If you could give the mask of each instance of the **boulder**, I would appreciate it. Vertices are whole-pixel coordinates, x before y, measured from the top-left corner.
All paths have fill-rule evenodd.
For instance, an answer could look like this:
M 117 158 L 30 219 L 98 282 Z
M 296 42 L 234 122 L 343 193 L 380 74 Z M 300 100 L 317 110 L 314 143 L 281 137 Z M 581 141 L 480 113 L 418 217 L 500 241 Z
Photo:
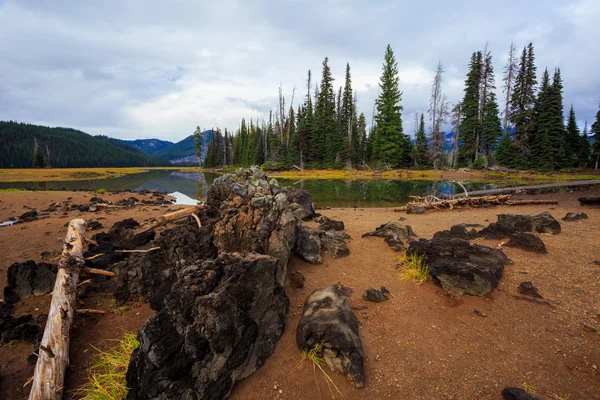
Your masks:
M 412 229 L 410 225 L 404 225 L 397 221 L 392 221 L 378 227 L 375 231 L 363 234 L 362 237 L 375 236 L 385 238 L 385 242 L 396 251 L 400 251 L 404 249 L 404 244 L 401 239 L 406 240 L 417 236 Z
M 508 387 L 502 390 L 502 394 L 503 400 L 539 400 L 539 398 L 531 395 L 521 388 L 513 387 Z
M 544 212 L 535 216 L 522 215 L 502 214 L 498 215 L 498 223 L 511 227 L 517 232 L 524 232 L 543 233 L 555 235 L 561 233 L 561 227 L 559 222 L 548 212 Z
M 13 309 L 11 304 L 0 302 L 0 346 L 12 340 L 21 340 L 34 344 L 39 343 L 42 337 L 45 324 L 45 316 L 40 316 L 37 321 L 31 314 L 18 317 L 13 317 L 12 314 Z
M 418 254 L 424 256 L 424 260 L 434 281 L 449 293 L 456 295 L 466 294 L 480 296 L 484 296 L 497 286 L 502 276 L 505 264 L 510 261 L 502 251 L 477 244 L 472 245 L 466 240 L 455 238 L 443 239 L 411 241 L 407 254 Z
M 541 254 L 546 254 L 547 252 L 546 246 L 540 238 L 530 233 L 517 232 L 512 234 L 509 241 L 504 246 L 509 247 L 519 248 L 524 250 L 533 252 Z
M 388 300 L 390 296 L 390 292 L 383 286 L 381 286 L 380 290 L 379 290 L 372 288 L 367 289 L 363 295 L 363 299 L 367 301 L 376 302 L 382 302 Z
M 57 272 L 57 265 L 45 263 L 37 263 L 31 260 L 21 263 L 14 263 L 8 268 L 7 277 L 7 285 L 4 289 L 4 299 L 6 303 L 15 303 L 21 299 L 33 296 L 43 295 L 49 293 L 53 290 Z
M 308 296 L 304 304 L 303 313 L 296 331 L 296 343 L 300 349 L 312 349 L 316 346 L 320 346 L 321 355 L 325 360 L 330 369 L 345 374 L 356 387 L 363 387 L 364 381 L 363 353 L 362 342 L 358 334 L 358 321 L 351 309 L 343 288 L 339 285 L 318 288 L 312 294 Z
M 295 254 L 299 256 L 303 260 L 312 264 L 319 264 L 322 262 L 321 251 L 322 244 L 320 231 L 308 227 L 300 226 L 298 232 Z
M 89 221 L 87 224 L 87 230 L 97 230 L 103 227 L 103 226 L 100 222 L 96 221 Z
M 570 212 L 565 215 L 565 217 L 561 219 L 567 222 L 572 222 L 584 219 L 589 219 L 588 215 L 582 212 Z
M 326 217 L 324 217 L 328 219 L 327 220 L 319 225 L 318 229 L 326 231 L 332 230 L 339 231 L 343 231 L 345 228 L 344 223 L 341 221 L 333 220 Z
M 459 224 L 451 227 L 450 230 L 446 230 L 435 233 L 433 239 L 450 238 L 457 238 L 465 240 L 470 240 L 475 238 L 479 235 L 475 229 L 467 230 L 467 224 Z
M 315 214 L 314 206 L 313 204 L 311 195 L 306 191 L 298 188 L 292 187 L 285 187 L 280 190 L 285 194 L 291 209 L 294 215 L 300 219 L 305 221 L 309 220 L 313 218 Z
M 209 400 L 226 398 L 237 381 L 246 377 L 262 365 L 271 354 L 284 329 L 289 303 L 284 291 L 276 278 L 282 268 L 275 258 L 266 255 L 252 254 L 245 255 L 223 253 L 216 259 L 183 267 L 177 274 L 177 279 L 165 301 L 163 308 L 143 325 L 138 334 L 140 346 L 132 355 L 126 377 L 128 390 L 127 400 L 200 398 Z
M 350 254 L 350 252 L 345 241 L 345 239 L 349 237 L 348 235 L 343 233 L 332 231 L 326 231 L 321 234 L 321 238 L 322 250 L 329 254 L 333 258 L 339 258 L 344 257 Z

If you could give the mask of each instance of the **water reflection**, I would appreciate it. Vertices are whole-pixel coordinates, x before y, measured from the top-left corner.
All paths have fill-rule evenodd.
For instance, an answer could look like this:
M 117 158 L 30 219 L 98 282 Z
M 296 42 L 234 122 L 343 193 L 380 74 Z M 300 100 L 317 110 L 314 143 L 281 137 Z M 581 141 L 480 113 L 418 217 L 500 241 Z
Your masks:
M 416 180 L 406 181 L 373 179 L 369 180 L 301 180 L 279 179 L 281 186 L 295 186 L 310 192 L 316 204 L 323 207 L 382 207 L 402 205 L 411 200 L 409 196 L 422 196 L 427 195 L 442 196 L 462 192 L 462 188 L 453 182 Z M 147 172 L 114 178 L 73 181 L 29 182 L 20 182 L 0 183 L 0 189 L 16 188 L 21 189 L 54 190 L 76 190 L 80 189 L 95 190 L 102 188 L 112 191 L 119 190 L 157 190 L 169 193 L 177 192 L 181 194 L 182 204 L 187 204 L 194 199 L 205 199 L 209 187 L 219 175 L 214 173 L 199 172 L 163 171 L 156 170 Z M 464 184 L 468 191 L 495 188 L 495 184 L 476 182 Z

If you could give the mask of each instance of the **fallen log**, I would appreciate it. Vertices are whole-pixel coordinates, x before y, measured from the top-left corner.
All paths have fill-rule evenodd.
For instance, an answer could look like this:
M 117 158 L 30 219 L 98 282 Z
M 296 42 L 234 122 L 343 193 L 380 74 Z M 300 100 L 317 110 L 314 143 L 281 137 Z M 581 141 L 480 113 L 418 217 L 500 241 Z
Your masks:
M 412 202 L 408 204 L 412 206 L 417 205 L 424 206 L 428 209 L 450 209 L 464 207 L 476 207 L 498 205 L 510 205 L 508 206 L 523 205 L 552 204 L 558 204 L 558 201 L 554 200 L 510 200 L 510 195 L 501 195 L 497 196 L 464 197 L 446 200 L 426 201 L 431 198 L 424 199 L 423 201 Z M 395 212 L 405 212 L 408 208 L 409 205 L 394 209 Z
M 116 250 L 115 253 L 145 253 L 153 251 L 158 250 L 161 248 L 159 247 L 151 247 L 153 248 L 146 249 L 142 249 L 124 250 Z
M 85 237 L 86 223 L 81 219 L 74 219 L 69 224 L 68 231 L 65 237 L 63 251 L 59 262 L 55 285 L 52 295 L 52 301 L 43 337 L 40 345 L 40 349 L 32 383 L 32 388 L 29 396 L 29 400 L 48 399 L 54 399 L 59 400 L 63 398 L 62 392 L 64 385 L 65 370 L 69 362 L 70 329 L 75 311 L 77 288 L 80 274 L 83 270 L 85 262 L 83 255 L 83 248 L 86 241 Z
M 600 196 L 593 196 L 589 197 L 582 197 L 578 198 L 578 200 L 582 205 L 599 204 L 600 204 Z
M 170 222 L 174 222 L 192 216 L 192 214 L 197 214 L 204 206 L 202 205 L 197 207 L 189 207 L 159 216 L 155 218 L 149 220 L 144 224 L 145 226 L 150 225 L 147 229 L 148 230 L 164 225 Z
M 304 171 L 304 169 L 294 164 L 291 166 L 299 171 Z

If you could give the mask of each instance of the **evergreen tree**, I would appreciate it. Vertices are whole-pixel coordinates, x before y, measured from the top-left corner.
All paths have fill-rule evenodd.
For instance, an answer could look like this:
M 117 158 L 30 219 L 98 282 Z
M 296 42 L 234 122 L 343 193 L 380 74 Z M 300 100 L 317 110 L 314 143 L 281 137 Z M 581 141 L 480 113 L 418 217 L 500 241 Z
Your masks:
M 37 139 L 34 139 L 34 151 L 33 164 L 33 168 L 44 168 L 44 157 L 43 152 L 41 148 L 38 143 Z
M 394 54 L 390 45 L 388 45 L 385 54 L 382 73 L 379 84 L 380 92 L 376 102 L 377 112 L 375 116 L 376 123 L 372 146 L 373 153 L 377 155 L 378 160 L 393 167 L 408 167 L 410 164 L 410 142 L 403 133 L 401 112 L 403 108 L 400 104 L 402 94 L 399 88 L 398 66 Z
M 496 151 L 495 155 L 496 161 L 500 166 L 508 168 L 514 168 L 516 159 L 515 160 L 516 151 L 509 133 L 505 131 L 501 138 Z
M 552 169 L 554 164 L 552 157 L 552 150 L 549 135 L 551 128 L 550 106 L 551 98 L 551 88 L 548 70 L 546 69 L 542 76 L 542 81 L 536 101 L 534 112 L 535 122 L 534 136 L 530 137 L 529 154 L 529 167 L 540 169 Z
M 194 132 L 194 143 L 196 150 L 196 157 L 198 158 L 198 162 L 201 167 L 201 154 L 202 140 L 201 142 L 202 136 L 202 132 L 199 126 L 198 125 L 196 129 Z
M 575 113 L 572 105 L 571 105 L 568 122 L 566 130 L 566 135 L 565 140 L 567 159 L 567 167 L 577 167 L 581 165 L 579 158 L 582 146 L 581 135 L 579 128 L 577 124 Z
M 311 136 L 310 151 L 310 161 L 319 166 L 324 165 L 331 166 L 335 163 L 337 137 L 339 133 L 339 127 L 335 113 L 335 96 L 333 88 L 333 80 L 328 62 L 327 56 L 323 62 L 322 77 L 315 110 L 315 118 L 316 132 Z
M 355 104 L 352 87 L 350 69 L 349 63 L 347 63 L 345 75 L 345 83 L 343 91 L 343 96 L 341 104 L 340 121 L 340 128 L 345 145 L 346 152 L 345 157 L 345 161 L 346 167 L 351 168 L 353 164 L 357 161 L 357 156 L 356 152 L 358 147 L 358 137 Z
M 556 69 L 554 75 L 552 84 L 550 88 L 548 100 L 548 113 L 547 132 L 550 145 L 552 149 L 553 168 L 558 169 L 566 167 L 568 163 L 565 145 L 566 147 L 565 139 L 566 131 L 564 123 L 563 101 L 562 90 L 562 81 L 559 69 Z
M 591 146 L 589 141 L 587 121 L 586 120 L 584 127 L 583 133 L 580 139 L 580 148 L 578 154 L 579 166 L 584 168 L 588 166 L 590 162 L 591 154 Z
M 498 139 L 502 133 L 501 123 L 499 115 L 499 108 L 494 91 L 495 87 L 495 83 L 494 72 L 491 55 L 488 53 L 485 60 L 485 79 L 481 81 L 485 89 L 483 91 L 485 98 L 482 114 L 481 137 L 481 148 L 488 162 L 491 154 L 496 145 Z
M 459 131 L 462 144 L 459 150 L 457 161 L 459 166 L 466 166 L 475 160 L 478 144 L 476 141 L 480 134 L 481 126 L 479 119 L 480 91 L 480 85 L 482 65 L 482 52 L 476 52 L 472 54 L 464 90 L 465 94 L 462 102 L 461 111 L 461 121 Z
M 361 113 L 358 119 L 358 125 L 357 129 L 360 143 L 358 152 L 359 156 L 359 164 L 365 164 L 367 160 L 367 143 L 368 139 L 366 129 L 366 119 L 364 113 Z
M 421 114 L 417 132 L 415 136 L 415 145 L 413 151 L 414 164 L 417 166 L 422 168 L 431 165 L 428 155 L 429 151 L 427 141 L 425 130 L 424 114 Z
M 534 49 L 531 42 L 527 47 L 523 49 L 518 72 L 515 81 L 514 91 L 511 98 L 510 115 L 510 121 L 514 128 L 515 132 L 515 143 L 519 149 L 522 161 L 527 159 L 531 142 L 535 127 L 534 107 L 536 102 L 535 95 L 535 87 L 537 83 Z
M 590 132 L 593 134 L 593 140 L 594 138 L 593 145 L 592 162 L 595 169 L 599 169 L 600 157 L 600 109 L 596 115 L 596 121 L 592 124 Z

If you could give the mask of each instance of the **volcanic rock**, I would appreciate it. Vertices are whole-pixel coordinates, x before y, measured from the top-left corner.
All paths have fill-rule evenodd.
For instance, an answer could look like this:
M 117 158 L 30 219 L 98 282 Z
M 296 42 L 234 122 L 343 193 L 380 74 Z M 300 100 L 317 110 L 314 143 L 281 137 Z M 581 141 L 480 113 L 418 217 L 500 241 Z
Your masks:
M 350 254 L 350 252 L 345 241 L 350 236 L 342 232 L 330 231 L 322 231 L 321 238 L 322 250 L 329 254 L 333 258 L 339 258 L 344 257 Z
M 551 214 L 547 212 L 542 213 L 534 216 L 521 215 L 503 214 L 498 215 L 498 222 L 512 228 L 517 232 L 524 232 L 545 233 L 555 235 L 561 233 L 561 227 L 559 222 L 553 218 Z
M 314 221 L 320 224 L 318 228 L 318 229 L 326 231 L 332 230 L 341 231 L 345 229 L 344 223 L 341 221 L 334 220 L 327 217 L 323 215 L 321 215 L 315 218 L 314 217 Z
M 518 285 L 517 289 L 519 293 L 537 298 L 542 298 L 544 297 L 540 294 L 538 289 L 529 281 L 524 281 L 526 282 L 522 282 Z
M 246 377 L 262 365 L 274 350 L 277 342 L 283 331 L 289 303 L 284 291 L 276 278 L 281 272 L 282 267 L 274 257 L 256 254 L 241 255 L 222 253 L 217 259 L 187 266 L 178 271 L 177 279 L 165 301 L 162 310 L 150 318 L 139 331 L 140 347 L 132 354 L 126 378 L 129 390 L 127 400 L 154 399 L 184 399 L 189 396 L 210 400 L 227 398 L 235 382 Z
M 280 190 L 285 194 L 291 209 L 294 215 L 300 219 L 306 221 L 312 219 L 315 214 L 314 207 L 311 195 L 306 191 L 298 188 L 292 187 L 285 187 Z
M 418 254 L 424 256 L 424 260 L 434 281 L 439 284 L 448 292 L 455 295 L 461 295 L 466 294 L 480 296 L 484 296 L 497 286 L 502 276 L 504 267 L 509 261 L 505 254 L 499 250 L 477 244 L 471 245 L 469 241 L 455 238 L 439 239 L 412 241 L 406 254 Z
M 321 251 L 322 244 L 320 231 L 307 227 L 301 226 L 299 227 L 295 253 L 303 260 L 313 264 L 319 264 L 322 262 Z
M 31 210 L 24 213 L 20 216 L 19 215 L 19 220 L 22 222 L 30 222 L 34 220 L 38 219 L 38 212 L 35 210 Z
M 34 260 L 29 260 L 23 263 L 14 263 L 8 268 L 7 277 L 7 281 L 8 285 L 4 288 L 4 299 L 6 303 L 15 303 L 19 300 L 27 297 L 43 295 L 52 292 L 57 274 L 57 266 L 54 264 L 41 263 L 37 264 Z
M 509 247 L 519 248 L 524 250 L 538 253 L 542 254 L 546 254 L 547 250 L 545 245 L 541 239 L 535 235 L 527 233 L 518 232 L 511 235 L 509 240 L 504 246 Z
M 434 234 L 433 239 L 442 239 L 457 238 L 465 240 L 470 240 L 476 238 L 478 234 L 475 229 L 467 230 L 467 224 L 458 224 L 460 225 L 455 225 L 450 228 L 450 230 L 446 230 L 440 231 Z
M 379 290 L 372 288 L 367 289 L 363 295 L 363 299 L 373 302 L 382 302 L 388 300 L 390 296 L 390 292 L 383 286 L 382 285 L 380 290 Z
M 392 221 L 378 227 L 375 231 L 363 234 L 362 237 L 373 236 L 384 237 L 387 244 L 395 250 L 399 251 L 404 249 L 404 244 L 401 239 L 409 239 L 417 236 L 412 229 L 410 225 L 404 225 L 397 221 Z
M 298 270 L 294 270 L 287 273 L 291 286 L 297 289 L 300 289 L 304 287 L 305 282 L 305 278 L 303 274 Z
M 512 387 L 508 387 L 502 390 L 502 396 L 504 400 L 539 400 L 539 398 L 531 395 L 521 388 Z
M 582 212 L 568 212 L 562 220 L 566 221 L 567 222 L 572 222 L 584 219 L 589 219 L 588 215 Z
M 12 340 L 23 340 L 29 343 L 37 343 L 40 341 L 43 334 L 43 328 L 44 324 L 41 323 L 44 318 L 40 318 L 40 320 L 36 321 L 31 314 L 26 315 L 19 317 L 12 317 L 12 305 L 0 302 L 0 346 Z
M 308 296 L 304 304 L 303 313 L 296 331 L 296 343 L 300 349 L 312 349 L 320 345 L 322 355 L 330 369 L 344 373 L 356 387 L 363 387 L 364 383 L 363 351 L 362 342 L 358 334 L 358 321 L 351 309 L 342 287 L 338 285 L 318 288 L 312 294 Z

